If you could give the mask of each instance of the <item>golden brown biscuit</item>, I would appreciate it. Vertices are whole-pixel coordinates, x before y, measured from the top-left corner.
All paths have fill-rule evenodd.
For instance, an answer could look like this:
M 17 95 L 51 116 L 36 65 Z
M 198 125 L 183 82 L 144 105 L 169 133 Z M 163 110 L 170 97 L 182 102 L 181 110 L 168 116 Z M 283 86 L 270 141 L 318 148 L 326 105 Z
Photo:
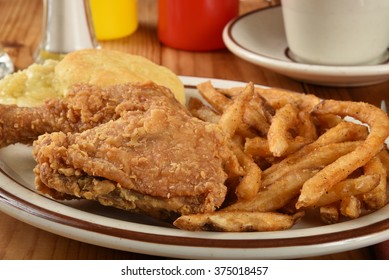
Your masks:
M 115 84 L 130 82 L 141 82 L 152 81 L 160 85 L 170 88 L 180 102 L 184 103 L 185 99 L 184 86 L 177 76 L 168 68 L 158 65 L 149 60 L 144 57 L 112 50 L 98 49 L 86 49 L 70 53 L 64 57 L 55 68 L 55 78 L 61 88 L 69 88 L 71 85 L 79 83 L 88 83 L 103 87 Z

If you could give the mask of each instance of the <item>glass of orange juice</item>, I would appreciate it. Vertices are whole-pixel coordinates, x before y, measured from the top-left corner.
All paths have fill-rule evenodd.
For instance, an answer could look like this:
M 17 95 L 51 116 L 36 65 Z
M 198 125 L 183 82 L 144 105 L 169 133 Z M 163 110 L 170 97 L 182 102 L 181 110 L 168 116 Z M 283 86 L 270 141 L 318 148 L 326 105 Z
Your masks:
M 137 29 L 138 25 L 137 0 L 90 0 L 91 10 L 97 40 L 110 40 L 125 37 L 133 33 Z

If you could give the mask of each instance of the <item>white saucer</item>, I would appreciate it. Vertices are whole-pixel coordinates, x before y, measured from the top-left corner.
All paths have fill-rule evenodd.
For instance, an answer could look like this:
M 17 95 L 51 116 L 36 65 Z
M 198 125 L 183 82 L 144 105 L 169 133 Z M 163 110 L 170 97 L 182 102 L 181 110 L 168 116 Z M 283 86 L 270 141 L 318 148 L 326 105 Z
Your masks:
M 290 59 L 288 55 L 288 48 L 283 23 L 281 8 L 278 6 L 254 11 L 243 15 L 229 22 L 225 28 L 223 34 L 223 39 L 228 49 L 233 53 L 243 59 L 253 63 L 298 80 L 315 84 L 337 86 L 359 86 L 380 83 L 389 79 L 389 61 L 377 65 L 355 66 L 331 66 L 315 65 L 299 63 Z

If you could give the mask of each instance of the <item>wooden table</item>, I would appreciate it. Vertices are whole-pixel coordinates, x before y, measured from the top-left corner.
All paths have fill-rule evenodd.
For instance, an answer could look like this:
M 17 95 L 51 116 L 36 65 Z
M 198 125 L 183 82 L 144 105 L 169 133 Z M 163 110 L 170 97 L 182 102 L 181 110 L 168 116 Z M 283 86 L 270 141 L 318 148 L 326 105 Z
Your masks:
M 103 48 L 115 49 L 144 56 L 157 63 L 168 67 L 179 75 L 195 76 L 247 81 L 274 87 L 279 87 L 301 92 L 310 92 L 324 98 L 329 98 L 369 102 L 378 106 L 381 99 L 385 99 L 389 105 L 389 82 L 371 86 L 349 88 L 323 87 L 299 82 L 247 62 L 235 56 L 227 50 L 211 52 L 189 52 L 172 49 L 161 45 L 157 37 L 157 0 L 140 0 L 139 5 L 139 16 L 140 24 L 138 30 L 131 36 L 119 40 L 100 42 Z M 154 259 L 159 257 L 143 255 L 100 247 L 65 238 L 39 229 L 17 220 L 0 212 L 0 259 Z M 22 70 L 33 62 L 32 56 L 39 42 L 41 29 L 42 0 L 0 0 L 0 41 L 12 57 L 17 68 Z M 342 253 L 318 257 L 314 259 L 375 259 L 374 247 L 369 247 Z M 266 0 L 242 0 L 241 5 L 241 13 L 257 8 L 268 6 Z

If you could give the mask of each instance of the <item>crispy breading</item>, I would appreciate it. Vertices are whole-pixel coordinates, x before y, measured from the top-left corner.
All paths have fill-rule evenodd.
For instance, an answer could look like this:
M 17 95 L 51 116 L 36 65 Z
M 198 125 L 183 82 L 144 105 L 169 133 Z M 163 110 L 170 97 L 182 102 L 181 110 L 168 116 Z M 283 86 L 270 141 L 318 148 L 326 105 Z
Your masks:
M 50 194 L 58 198 L 58 193 L 100 201 L 101 203 L 122 208 L 143 211 L 155 216 L 161 216 L 161 213 L 171 212 L 181 214 L 210 212 L 220 207 L 224 200 L 227 190 L 224 183 L 227 178 L 224 168 L 225 162 L 234 157 L 226 143 L 227 139 L 218 125 L 204 122 L 190 115 L 186 109 L 165 88 L 152 84 L 134 87 L 130 85 L 111 88 L 107 91 L 115 90 L 121 96 L 125 96 L 120 92 L 131 92 L 127 99 L 114 109 L 114 113 L 120 116 L 116 119 L 79 133 L 57 132 L 40 136 L 34 143 L 34 157 L 38 164 L 35 169 L 36 181 L 39 190 Z M 94 95 L 98 93 L 97 88 L 91 88 Z M 90 103 L 77 104 L 88 107 Z

